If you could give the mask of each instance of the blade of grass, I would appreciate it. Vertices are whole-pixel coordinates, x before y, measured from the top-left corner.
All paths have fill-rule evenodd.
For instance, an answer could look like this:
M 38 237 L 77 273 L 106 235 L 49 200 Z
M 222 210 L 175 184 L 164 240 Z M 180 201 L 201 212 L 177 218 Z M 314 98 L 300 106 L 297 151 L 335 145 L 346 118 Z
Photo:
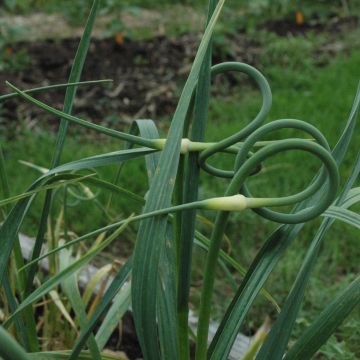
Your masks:
M 5 161 L 1 144 L 0 145 L 0 182 L 2 190 L 2 192 L 4 196 L 4 198 L 6 198 L 10 197 L 10 190 L 9 185 L 6 168 L 5 165 Z M 6 207 L 5 211 L 8 212 L 10 211 L 9 207 Z
M 12 312 L 16 311 L 18 304 L 15 297 L 14 298 L 13 290 L 10 283 L 9 275 L 7 272 L 4 277 L 3 289 L 8 302 L 9 310 Z M 29 340 L 25 323 L 22 318 L 17 318 L 15 321 L 15 327 L 18 338 L 20 342 L 24 348 L 29 348 L 29 343 L 28 345 Z
M 69 241 L 63 245 L 51 250 L 45 254 L 40 256 L 28 263 L 22 268 L 19 270 L 22 271 L 24 270 L 29 266 L 63 249 L 74 245 L 86 239 L 88 239 L 104 232 L 112 230 L 117 227 L 123 224 L 127 220 L 122 220 L 115 223 L 106 226 L 99 229 L 95 230 L 76 239 Z M 157 210 L 147 213 L 143 213 L 139 215 L 133 217 L 130 222 L 138 221 L 157 216 L 167 215 L 171 213 L 183 211 L 193 207 L 201 207 L 204 201 L 194 202 L 195 203 L 183 204 L 178 206 L 174 206 Z
M 104 276 L 108 276 L 111 271 L 113 267 L 112 264 L 107 264 L 105 265 L 99 269 L 97 271 L 92 277 L 86 286 L 82 296 L 82 301 L 85 307 L 87 307 L 91 299 L 95 292 L 97 287 L 101 282 L 104 277 Z M 95 244 L 96 246 L 98 242 L 98 238 Z M 101 236 L 100 237 L 100 241 L 102 241 Z
M 10 204 L 19 200 L 30 197 L 40 192 L 45 191 L 51 189 L 55 189 L 61 186 L 78 183 L 86 179 L 87 177 L 94 176 L 92 173 L 91 175 L 83 176 L 76 176 L 76 178 L 68 180 L 63 180 L 65 176 L 60 176 L 61 180 L 57 183 L 56 184 L 57 178 L 56 176 L 53 177 L 50 185 L 40 186 L 40 187 L 36 189 L 31 191 L 25 192 L 24 193 L 0 200 L 0 207 L 5 207 Z
M 75 330 L 76 330 L 76 326 L 74 321 L 72 317 L 66 308 L 63 302 L 60 297 L 59 293 L 55 290 L 51 290 L 50 292 L 49 290 L 49 296 L 53 305 L 59 310 L 61 314 L 70 326 Z
M 177 332 L 176 294 L 175 256 L 174 245 L 174 238 L 173 229 L 170 223 L 168 222 L 166 234 L 165 245 L 162 251 L 159 267 L 158 281 L 157 290 L 158 304 L 157 308 L 158 328 L 160 348 L 162 359 L 178 359 L 180 354 Z
M 129 130 L 129 134 L 136 135 L 140 134 L 141 137 L 148 139 L 157 139 L 160 137 L 156 126 L 153 120 L 149 119 L 140 119 L 134 121 L 131 125 Z M 152 168 L 152 163 L 157 162 L 160 154 L 153 154 L 145 157 L 147 168 L 148 175 L 148 179 L 152 178 L 155 172 L 149 173 L 151 166 Z M 115 175 L 113 182 L 115 185 L 118 183 L 124 164 L 122 163 L 119 167 Z M 132 148 L 135 144 L 131 142 L 125 142 L 124 149 L 126 150 Z M 112 193 L 109 197 L 106 208 L 109 209 L 113 197 Z M 154 172 L 156 168 L 154 165 Z
M 82 36 L 69 79 L 69 83 L 79 82 L 89 43 L 91 33 L 99 3 L 99 0 L 94 0 L 93 6 L 91 10 L 87 24 L 85 28 L 83 38 Z M 44 239 L 47 224 L 47 220 L 51 205 L 51 191 L 47 191 L 37 235 L 33 251 L 32 258 L 38 257 L 40 253 Z M 24 314 L 28 327 L 28 332 L 30 339 L 30 346 L 29 350 L 33 352 L 38 351 L 38 343 L 36 333 L 36 326 L 32 309 L 29 307 Z M 7 250 L 5 253 L 6 263 L 3 265 L 6 266 L 11 250 L 14 247 L 18 268 L 24 264 L 18 261 L 21 253 L 19 253 L 20 246 L 16 237 L 19 227 L 15 224 L 9 234 L 9 230 L 7 231 L 8 235 L 12 235 L 6 244 Z M 66 134 L 67 124 L 67 120 L 62 120 L 58 134 L 56 145 L 51 167 L 56 167 L 59 162 Z M 26 281 L 23 281 L 21 295 L 24 296 L 30 292 L 36 271 L 36 266 L 28 270 Z M 71 87 L 67 87 L 64 104 L 64 112 L 70 113 L 72 108 L 73 102 L 76 92 L 76 86 Z M 21 210 L 26 213 L 26 206 L 24 203 Z M 3 275 L 0 269 L 0 282 L 1 284 Z M 18 219 L 22 223 L 23 216 Z
M 351 207 L 351 206 L 360 201 L 360 187 L 355 187 L 350 190 L 347 196 L 344 200 L 342 204 L 342 207 L 347 208 Z
M 140 204 L 144 204 L 144 200 L 142 197 L 123 188 L 98 178 L 92 177 L 96 174 L 85 175 L 87 176 L 81 176 L 74 174 L 63 174 L 59 175 L 56 175 L 50 179 L 49 184 L 58 181 L 60 182 L 58 183 L 42 186 L 34 190 L 25 192 L 23 193 L 0 201 L 0 208 L 14 202 L 30 197 L 42 191 L 51 189 L 55 189 L 59 187 L 71 184 L 75 184 L 80 182 L 95 186 L 110 191 L 119 195 L 122 195 Z M 69 180 L 65 179 L 69 178 Z
M 74 60 L 69 78 L 69 83 L 77 82 L 80 80 L 84 64 L 86 59 L 89 46 L 90 45 L 91 35 L 99 7 L 100 1 L 98 0 L 94 0 L 81 38 L 79 44 Z M 65 118 L 61 120 L 52 163 L 52 167 L 56 167 L 59 163 L 66 135 L 68 123 Z M 64 106 L 63 108 L 64 112 L 70 114 L 72 110 L 73 105 L 77 90 L 76 86 L 67 88 L 64 101 Z

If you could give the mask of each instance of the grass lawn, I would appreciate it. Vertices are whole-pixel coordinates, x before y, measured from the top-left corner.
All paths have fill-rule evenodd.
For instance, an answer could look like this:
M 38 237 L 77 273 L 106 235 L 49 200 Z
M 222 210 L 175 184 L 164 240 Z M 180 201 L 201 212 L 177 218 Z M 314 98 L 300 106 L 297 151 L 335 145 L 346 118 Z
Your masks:
M 284 118 L 295 118 L 305 120 L 319 128 L 334 146 L 345 124 L 352 104 L 359 78 L 360 50 L 354 50 L 351 54 L 339 55 L 324 67 L 316 67 L 312 64 L 298 68 L 294 67 L 285 68 L 275 64 L 268 64 L 261 69 L 268 78 L 273 92 L 273 106 L 268 121 Z M 359 239 L 356 231 L 336 223 L 326 239 L 314 274 L 307 293 L 307 298 L 297 325 L 296 334 L 300 333 L 313 317 L 334 295 L 341 288 L 351 281 L 359 271 Z M 49 166 L 56 135 L 45 130 L 31 129 L 24 123 L 24 129 L 13 139 L 2 138 L 12 195 L 23 192 L 39 174 L 37 170 L 18 163 L 20 159 L 44 167 Z M 238 88 L 233 88 L 212 100 L 207 135 L 207 141 L 219 140 L 235 132 L 256 115 L 260 105 L 259 93 L 246 83 Z M 303 188 L 317 170 L 317 163 L 301 153 L 294 152 L 279 157 L 266 164 L 262 174 L 253 178 L 250 185 L 255 195 L 270 196 L 293 193 Z M 228 235 L 231 240 L 233 256 L 244 266 L 248 266 L 267 235 L 275 226 L 250 212 L 232 216 L 228 228 Z M 314 233 L 315 223 L 309 224 L 290 248 L 287 255 L 279 264 L 267 283 L 267 288 L 281 305 L 295 278 L 306 249 Z M 354 359 L 360 357 L 359 337 L 360 319 L 360 309 L 357 310 L 323 349 L 325 359 Z M 118 150 L 124 146 L 121 142 L 99 136 L 85 135 L 71 125 L 71 135 L 67 138 L 62 161 L 66 162 L 87 156 Z M 99 205 L 92 201 L 82 201 L 69 209 L 68 217 L 70 229 L 80 235 L 110 222 L 100 204 L 106 204 L 109 195 L 101 193 L 97 197 Z M 144 195 L 144 166 L 140 160 L 127 163 L 120 185 L 138 194 Z M 245 331 L 250 332 L 260 325 L 268 314 L 274 315 L 273 307 L 260 297 L 249 317 Z M 227 180 L 210 178 L 205 173 L 202 178 L 201 197 L 215 196 L 222 196 Z M 360 135 L 358 127 L 349 152 L 341 170 L 342 180 L 348 177 L 359 149 Z M 35 235 L 39 212 L 42 205 L 42 195 L 33 206 L 22 230 L 30 235 Z M 110 217 L 117 217 L 140 209 L 128 203 L 127 199 L 115 198 L 110 209 Z M 221 280 L 218 285 L 219 291 L 216 295 L 220 301 L 215 305 L 214 317 L 225 309 L 224 292 L 233 292 L 230 286 Z M 101 178 L 113 180 L 117 166 L 98 169 Z M 231 168 L 233 159 L 228 157 L 213 160 L 225 168 Z M 59 191 L 53 211 L 55 218 L 60 210 L 62 197 Z M 202 258 L 201 253 L 196 253 L 195 260 L 200 271 Z M 195 310 L 198 293 L 194 286 L 193 297 Z M 128 246 L 132 247 L 132 234 L 128 233 Z M 294 136 L 301 137 L 301 133 L 294 132 Z M 165 123 L 166 119 L 156 119 Z M 285 134 L 279 133 L 277 139 Z M 204 214 L 211 218 L 212 214 Z

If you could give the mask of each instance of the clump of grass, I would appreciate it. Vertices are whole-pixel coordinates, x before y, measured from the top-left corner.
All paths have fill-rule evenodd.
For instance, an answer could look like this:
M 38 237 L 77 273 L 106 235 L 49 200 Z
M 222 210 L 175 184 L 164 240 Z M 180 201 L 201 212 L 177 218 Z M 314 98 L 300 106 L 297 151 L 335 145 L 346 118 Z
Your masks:
M 111 334 L 110 327 L 120 319 L 131 300 L 138 339 L 145 359 L 190 359 L 189 300 L 193 247 L 198 246 L 207 252 L 206 256 L 199 309 L 199 322 L 195 342 L 197 360 L 227 358 L 246 316 L 260 291 L 280 312 L 267 336 L 263 335 L 256 341 L 257 355 L 252 347 L 247 358 L 266 359 L 307 359 L 314 355 L 359 302 L 360 277 L 356 278 L 332 300 L 289 348 L 289 341 L 304 299 L 304 294 L 325 236 L 335 219 L 360 228 L 360 216 L 348 209 L 359 201 L 359 189 L 353 186 L 360 172 L 360 155 L 356 160 L 352 172 L 343 188 L 339 190 L 339 168 L 346 153 L 354 131 L 360 100 L 360 86 L 357 92 L 352 110 L 335 147 L 331 149 L 326 139 L 318 129 L 302 120 L 280 119 L 264 124 L 271 107 L 272 97 L 269 83 L 258 70 L 246 64 L 233 62 L 211 65 L 212 34 L 225 1 L 210 0 L 207 26 L 187 81 L 182 92 L 166 138 L 161 138 L 153 120 L 137 120 L 128 133 L 93 124 L 71 114 L 73 102 L 80 79 L 99 2 L 95 0 L 72 67 L 62 112 L 37 100 L 31 94 L 8 84 L 15 92 L 12 96 L 19 96 L 61 119 L 52 163 L 25 193 L 11 197 L 3 156 L 0 152 L 1 182 L 5 198 L 0 204 L 6 216 L 0 230 L 3 247 L 0 257 L 0 280 L 3 288 L 1 295 L 5 317 L 0 333 L 0 355 L 5 359 L 30 359 L 34 357 L 79 359 L 83 358 L 104 359 L 119 358 L 106 355 L 103 350 Z M 256 117 L 242 129 L 215 143 L 204 142 L 209 103 L 211 78 L 228 70 L 247 74 L 260 89 L 262 104 Z M 261 171 L 263 161 L 288 151 L 302 151 L 318 159 L 322 165 L 307 188 L 295 194 L 282 197 L 253 197 L 247 184 L 248 179 Z M 107 212 L 111 197 L 102 209 L 113 222 L 78 237 L 69 231 L 67 213 L 71 188 L 75 183 L 81 191 L 74 196 L 80 200 L 84 194 L 93 200 L 92 205 L 100 205 L 88 185 L 110 192 L 112 197 L 121 196 L 138 205 L 142 213 L 115 220 Z M 92 286 L 82 295 L 78 287 L 76 274 L 131 226 L 136 225 L 137 236 L 133 254 L 117 272 L 108 288 L 88 306 Z M 221 249 L 228 220 L 232 214 L 247 211 L 280 225 L 269 235 L 247 271 Z M 279 306 L 264 288 L 264 284 L 289 246 L 303 228 L 305 223 L 321 216 L 325 218 L 307 249 L 296 279 L 284 303 Z M 88 157 L 61 164 L 61 157 L 69 124 L 76 124 L 126 143 L 123 150 Z M 208 345 L 208 336 L 215 282 L 215 270 L 219 263 L 225 270 L 230 267 L 244 277 L 231 302 L 212 341 Z M 70 326 L 80 331 L 77 340 L 64 349 L 48 354 L 46 345 L 39 343 L 37 314 L 33 306 L 45 297 L 52 302 L 43 304 L 44 318 L 42 333 L 51 343 L 59 330 L 50 320 L 58 321 L 59 310 Z M 29 209 L 38 194 L 46 192 L 31 260 L 25 263 L 17 236 Z M 145 158 L 148 190 L 144 198 L 118 185 L 126 172 L 125 162 Z M 200 175 L 202 171 L 228 181 L 225 193 L 211 199 L 199 199 Z M 217 213 L 209 239 L 197 226 L 198 211 Z M 48 224 L 53 200 L 53 190 L 63 188 L 62 208 L 55 227 Z M 120 163 L 114 182 L 107 182 L 96 176 L 94 169 Z M 232 169 L 218 168 L 209 163 L 209 158 L 220 153 L 234 157 Z M 285 129 L 297 130 L 306 136 L 266 141 L 266 137 Z M 38 272 L 37 263 L 44 258 L 49 259 L 49 273 L 45 277 Z M 92 246 L 83 254 L 80 245 L 93 238 Z M 71 251 L 79 256 L 72 262 L 68 262 Z M 104 322 L 95 333 L 95 327 L 105 314 Z M 48 247 L 47 253 L 40 255 L 46 239 Z M 62 343 L 67 345 L 70 339 L 63 332 Z M 72 311 L 76 317 L 76 324 L 70 315 Z

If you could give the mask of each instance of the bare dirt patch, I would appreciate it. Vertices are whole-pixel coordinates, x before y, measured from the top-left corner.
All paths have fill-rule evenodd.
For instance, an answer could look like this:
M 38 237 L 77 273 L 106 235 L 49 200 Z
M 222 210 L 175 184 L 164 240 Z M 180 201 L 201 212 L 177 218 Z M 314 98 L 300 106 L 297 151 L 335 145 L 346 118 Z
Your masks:
M 74 112 L 91 121 L 114 127 L 122 127 L 134 118 L 157 118 L 170 116 L 175 108 L 181 86 L 190 70 L 200 39 L 199 33 L 194 32 L 175 37 L 159 35 L 148 39 L 134 40 L 125 37 L 120 43 L 114 37 L 104 38 L 95 37 L 90 47 L 82 78 L 84 80 L 113 79 L 113 84 L 79 88 L 75 105 Z M 12 47 L 12 51 L 25 50 L 31 60 L 26 69 L 14 73 L 0 72 L 0 93 L 3 94 L 9 91 L 4 82 L 8 80 L 20 88 L 26 89 L 43 85 L 67 82 L 72 63 L 79 40 L 78 36 L 63 39 L 16 42 Z M 333 55 L 343 50 L 343 46 L 340 40 L 341 34 L 347 34 L 358 26 L 358 18 L 352 17 L 344 19 L 336 18 L 330 20 L 326 26 L 312 22 L 301 26 L 287 21 L 268 23 L 265 28 L 282 36 L 306 36 L 307 32 L 316 30 L 326 35 L 327 41 L 314 51 L 315 58 L 321 51 Z M 227 36 L 223 42 L 214 41 L 214 63 L 225 61 L 242 61 L 261 68 L 262 47 L 255 37 L 241 32 Z M 25 119 L 32 127 L 57 125 L 56 119 L 22 100 L 18 99 L 6 102 L 2 107 L 0 113 L 0 123 L 7 130 L 17 126 L 19 119 Z M 64 91 L 59 90 L 36 95 L 41 101 L 61 109 L 64 97 Z M 228 74 L 227 79 L 231 85 L 237 85 L 238 79 L 232 74 Z M 155 15 L 149 19 L 156 19 Z

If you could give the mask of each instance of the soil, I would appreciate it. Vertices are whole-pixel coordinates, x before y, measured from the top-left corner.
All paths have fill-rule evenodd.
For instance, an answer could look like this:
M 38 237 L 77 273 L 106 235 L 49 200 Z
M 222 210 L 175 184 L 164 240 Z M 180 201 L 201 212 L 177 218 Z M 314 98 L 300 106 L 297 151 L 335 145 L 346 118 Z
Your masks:
M 122 39 L 109 38 L 105 39 L 95 38 L 91 43 L 82 78 L 87 80 L 104 79 L 114 79 L 112 84 L 81 87 L 76 98 L 74 112 L 91 121 L 118 128 L 122 128 L 134 118 L 151 118 L 168 117 L 174 111 L 179 94 L 180 87 L 189 71 L 200 40 L 200 34 L 189 33 L 176 38 L 168 38 L 164 36 L 157 36 L 148 40 L 134 41 L 126 38 Z M 22 89 L 26 89 L 44 85 L 66 82 L 80 38 L 68 38 L 55 40 L 41 40 L 34 42 L 18 42 L 13 45 L 12 51 L 24 50 L 29 56 L 30 62 L 26 69 L 15 72 L 0 72 L 0 94 L 7 93 L 9 90 L 4 83 L 6 79 Z M 356 27 L 358 23 L 358 17 L 332 18 L 326 26 L 319 22 L 312 22 L 301 25 L 286 20 L 270 22 L 262 27 L 281 36 L 304 36 L 309 31 L 325 32 L 333 35 L 329 39 L 329 46 L 320 51 L 333 52 L 336 36 Z M 261 55 L 261 45 L 249 36 L 241 32 L 227 38 L 222 42 L 214 42 L 214 63 L 233 60 L 245 62 L 255 66 L 259 66 Z M 20 99 L 15 99 L 5 103 L 0 113 L 0 125 L 5 125 L 7 130 L 19 124 L 17 119 L 25 120 L 32 127 L 41 126 L 57 126 L 57 121 L 50 115 Z M 64 90 L 55 90 L 35 96 L 41 100 L 57 108 L 61 108 L 64 97 Z M 229 73 L 227 79 L 231 85 L 235 85 L 238 79 Z
M 107 344 L 106 349 L 117 351 L 121 351 L 126 354 L 129 360 L 134 360 L 142 358 L 142 354 L 138 340 L 136 334 L 134 322 L 131 312 L 126 312 L 122 319 L 121 331 L 116 330 L 112 335 Z
M 358 26 L 359 22 L 359 18 L 356 16 L 351 16 L 342 18 L 335 15 L 325 22 L 315 18 L 308 22 L 304 22 L 303 24 L 297 24 L 292 20 L 281 20 L 269 21 L 262 27 L 267 30 L 275 33 L 280 36 L 295 36 L 304 35 L 308 32 L 322 33 L 326 33 L 338 35 L 343 32 L 349 30 L 354 29 Z
M 200 38 L 197 34 L 187 34 L 175 39 L 171 39 L 161 36 L 145 41 L 133 41 L 126 39 L 119 45 L 113 38 L 103 39 L 94 39 L 90 47 L 82 78 L 87 80 L 104 79 L 113 79 L 113 84 L 109 86 L 103 85 L 80 88 L 75 104 L 76 114 L 81 114 L 89 120 L 116 126 L 120 123 L 127 123 L 130 119 L 147 117 L 156 118 L 171 114 L 174 110 L 179 93 L 179 86 L 189 72 Z M 79 41 L 78 37 L 58 41 L 50 40 L 31 43 L 18 43 L 14 46 L 13 51 L 26 50 L 31 60 L 28 68 L 14 73 L 0 73 L 0 92 L 5 94 L 8 90 L 4 82 L 8 80 L 20 88 L 25 89 L 42 85 L 66 82 L 69 74 L 72 62 Z M 40 118 L 44 121 L 53 121 L 51 115 L 45 114 L 40 110 L 18 99 L 5 104 L 2 117 L 11 120 L 18 118 L 27 119 L 37 123 Z M 41 100 L 60 109 L 63 102 L 64 90 L 47 92 L 36 96 Z M 240 58 L 245 61 L 253 60 L 257 51 L 255 45 Z M 247 44 L 245 38 L 242 43 Z

